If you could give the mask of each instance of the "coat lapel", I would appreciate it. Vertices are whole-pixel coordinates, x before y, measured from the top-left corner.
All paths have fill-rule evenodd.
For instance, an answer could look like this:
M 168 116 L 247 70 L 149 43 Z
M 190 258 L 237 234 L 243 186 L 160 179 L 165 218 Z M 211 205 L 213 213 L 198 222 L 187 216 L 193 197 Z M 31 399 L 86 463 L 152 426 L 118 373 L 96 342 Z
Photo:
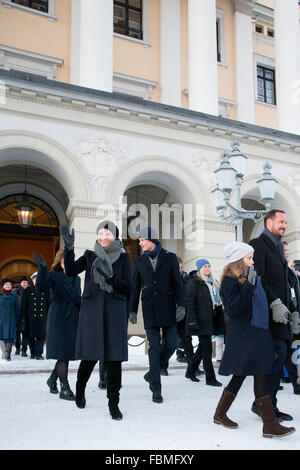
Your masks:
M 166 258 L 166 254 L 167 254 L 166 250 L 162 249 L 161 249 L 159 253 L 159 254 L 156 266 L 156 270 L 158 269 L 160 265 L 164 260 Z
M 283 259 L 279 250 L 275 245 L 268 237 L 263 234 L 261 235 L 263 239 L 268 246 L 280 259 L 283 265 L 286 265 L 286 261 L 284 260 Z
M 141 254 L 140 260 L 146 267 L 152 271 L 153 271 L 153 268 L 151 263 L 147 255 L 143 254 L 142 256 Z

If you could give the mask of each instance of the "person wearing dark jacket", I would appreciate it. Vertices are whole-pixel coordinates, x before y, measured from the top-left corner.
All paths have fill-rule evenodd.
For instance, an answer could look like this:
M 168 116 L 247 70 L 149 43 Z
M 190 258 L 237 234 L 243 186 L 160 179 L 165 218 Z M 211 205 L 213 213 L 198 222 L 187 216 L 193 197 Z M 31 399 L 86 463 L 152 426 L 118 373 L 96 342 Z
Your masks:
M 76 358 L 81 360 L 78 371 L 76 386 L 76 404 L 80 409 L 86 406 L 85 392 L 86 385 L 95 366 L 98 361 L 105 365 L 107 377 L 107 394 L 109 411 L 112 419 L 120 420 L 123 416 L 119 408 L 119 401 L 121 385 L 122 361 L 128 361 L 128 344 L 127 339 L 128 317 L 128 300 L 132 286 L 132 275 L 129 254 L 125 252 L 123 245 L 119 238 L 119 230 L 112 221 L 106 220 L 99 223 L 97 229 L 97 238 L 93 251 L 87 250 L 76 262 L 74 256 L 74 230 L 70 235 L 67 226 L 61 226 L 61 231 L 65 244 L 65 263 L 67 275 L 73 276 L 85 271 L 85 279 L 81 305 L 76 348 Z
M 247 376 L 254 376 L 254 385 L 255 403 L 263 423 L 263 437 L 283 437 L 295 431 L 293 427 L 288 428 L 279 424 L 268 392 L 267 381 L 267 376 L 272 373 L 275 356 L 274 344 L 269 329 L 269 313 L 266 295 L 258 276 L 253 266 L 253 249 L 250 245 L 240 242 L 231 242 L 224 247 L 224 253 L 228 263 L 224 269 L 221 281 L 221 296 L 228 319 L 226 333 L 226 344 L 219 370 L 219 374 L 227 376 L 232 375 L 230 382 L 224 390 L 217 406 L 213 419 L 215 423 L 231 429 L 237 428 L 238 424 L 228 418 L 227 412 L 235 399 L 244 381 Z
M 206 376 L 206 384 L 213 386 L 221 386 L 222 384 L 216 380 L 214 369 L 212 362 L 212 342 L 211 337 L 216 331 L 216 320 L 223 316 L 222 303 L 217 284 L 212 277 L 210 261 L 203 259 L 199 259 L 196 263 L 197 270 L 194 275 L 188 282 L 186 288 L 186 301 L 187 305 L 186 322 L 186 331 L 188 335 L 198 335 L 203 361 L 203 365 Z M 196 364 L 198 364 L 197 357 L 196 353 L 188 365 L 185 377 L 190 378 L 194 381 L 200 381 L 195 376 Z
M 293 344 L 294 340 L 297 340 L 300 332 L 300 325 L 294 325 L 293 333 L 291 333 L 291 339 L 288 345 L 287 354 L 286 359 L 284 364 L 290 380 L 292 382 L 294 394 L 300 395 L 300 385 L 297 383 L 298 375 L 297 367 L 294 363 L 292 359 L 295 351 Z M 300 310 L 300 294 L 299 279 L 292 267 L 294 263 L 292 263 L 288 269 L 288 281 L 290 289 L 291 294 L 291 298 L 294 306 L 294 308 L 298 313 Z M 288 244 L 284 240 L 284 250 L 287 262 L 289 257 L 288 248 Z
M 141 292 L 143 319 L 149 346 L 148 354 L 150 370 L 144 377 L 149 384 L 153 402 L 162 403 L 160 370 L 166 368 L 170 358 L 176 350 L 177 342 L 177 332 L 176 321 L 183 320 L 185 313 L 185 295 L 179 272 L 179 265 L 176 255 L 162 248 L 156 232 L 152 227 L 144 227 L 139 234 L 139 243 L 144 253 L 135 260 L 133 279 L 134 283 L 129 305 L 129 319 L 134 325 L 137 321 L 137 316 L 140 294 Z M 165 346 L 161 348 L 160 328 L 162 331 Z
M 56 254 L 50 271 L 48 272 L 46 263 L 43 257 L 38 258 L 34 253 L 33 258 L 38 265 L 38 274 L 36 284 L 36 288 L 40 293 L 49 291 L 50 305 L 48 312 L 46 340 L 46 359 L 56 359 L 56 365 L 47 382 L 51 393 L 58 394 L 57 384 L 57 378 L 59 378 L 61 389 L 59 394 L 59 398 L 73 401 L 75 397 L 69 386 L 68 379 L 68 375 L 69 361 L 75 360 L 75 350 L 78 321 L 81 298 L 80 279 L 77 275 L 71 276 L 65 272 L 64 263 L 64 250 L 60 249 Z
M 28 288 L 29 284 L 28 280 L 26 276 L 22 276 L 20 282 L 17 286 L 12 289 L 12 293 L 17 296 L 19 305 L 20 313 L 20 318 L 17 327 L 17 334 L 15 342 L 15 354 L 19 356 L 21 351 L 21 357 L 27 357 L 27 348 L 29 343 L 29 339 L 26 335 L 25 326 L 25 319 L 21 311 L 21 302 L 23 294 L 26 290 Z
M 274 209 L 265 215 L 264 222 L 265 228 L 259 237 L 248 242 L 254 249 L 254 263 L 255 269 L 261 281 L 266 294 L 269 308 L 270 324 L 270 331 L 273 338 L 276 356 L 273 369 L 273 373 L 268 377 L 268 388 L 276 414 L 279 420 L 292 420 L 293 418 L 289 414 L 281 412 L 277 407 L 277 393 L 280 383 L 283 366 L 285 362 L 287 354 L 287 350 L 291 337 L 289 327 L 298 326 L 299 320 L 299 314 L 295 310 L 291 297 L 288 279 L 288 265 L 284 253 L 284 247 L 281 239 L 285 232 L 287 224 L 287 220 L 284 211 Z M 258 410 L 253 402 L 252 411 L 257 414 Z
M 0 340 L 4 342 L 5 346 L 5 357 L 7 361 L 11 361 L 11 356 L 12 346 L 17 334 L 17 327 L 20 317 L 20 313 L 18 301 L 17 297 L 12 293 L 12 279 L 6 278 L 1 281 L 2 289 L 0 293 Z
M 192 337 L 186 334 L 186 315 L 182 320 L 177 322 L 177 347 L 176 354 L 178 362 L 185 362 L 185 363 L 190 361 L 194 354 L 192 341 Z M 180 276 L 185 290 L 186 286 L 189 279 L 188 273 L 183 270 L 183 266 L 181 258 L 177 257 L 179 264 Z
M 47 316 L 49 305 L 49 296 L 48 291 L 38 291 L 35 285 L 38 273 L 36 271 L 31 277 L 33 285 L 26 288 L 23 293 L 21 300 L 21 315 L 25 321 L 25 326 L 24 335 L 28 338 L 30 351 L 31 355 L 31 359 L 42 360 L 44 359 L 43 355 L 43 349 L 46 333 Z

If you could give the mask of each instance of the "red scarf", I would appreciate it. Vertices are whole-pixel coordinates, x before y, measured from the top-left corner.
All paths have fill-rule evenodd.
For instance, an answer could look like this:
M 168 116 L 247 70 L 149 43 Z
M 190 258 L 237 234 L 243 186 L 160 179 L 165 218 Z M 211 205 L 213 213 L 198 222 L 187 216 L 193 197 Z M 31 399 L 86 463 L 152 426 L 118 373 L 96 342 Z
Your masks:
M 2 292 L 7 295 L 11 294 L 11 290 L 9 290 L 3 289 Z

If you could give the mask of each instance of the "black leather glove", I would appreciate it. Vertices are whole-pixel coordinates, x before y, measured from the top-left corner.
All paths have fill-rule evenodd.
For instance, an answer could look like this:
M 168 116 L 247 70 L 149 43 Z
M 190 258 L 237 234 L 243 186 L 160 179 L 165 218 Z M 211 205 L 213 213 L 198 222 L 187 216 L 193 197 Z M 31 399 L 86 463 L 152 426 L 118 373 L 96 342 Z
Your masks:
M 67 224 L 62 224 L 60 227 L 60 232 L 63 238 L 65 244 L 65 248 L 69 251 L 69 250 L 73 250 L 74 248 L 75 233 L 74 228 L 72 229 L 71 233 L 69 233 L 68 226 Z
M 32 253 L 32 257 L 36 264 L 38 264 L 40 266 L 47 266 L 45 260 L 41 254 L 39 259 L 35 253 Z

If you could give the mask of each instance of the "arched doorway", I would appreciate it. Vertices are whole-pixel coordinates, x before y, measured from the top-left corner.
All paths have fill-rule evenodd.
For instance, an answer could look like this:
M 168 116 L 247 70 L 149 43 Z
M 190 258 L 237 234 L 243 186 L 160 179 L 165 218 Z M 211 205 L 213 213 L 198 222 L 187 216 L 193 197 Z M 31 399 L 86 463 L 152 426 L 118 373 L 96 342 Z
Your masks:
M 48 266 L 51 266 L 55 253 L 59 247 L 60 236 L 59 231 L 59 224 L 65 222 L 65 213 L 68 203 L 68 198 L 64 189 L 55 178 L 40 168 L 32 166 L 27 166 L 26 197 L 34 210 L 30 226 L 26 227 L 21 226 L 18 219 L 16 208 L 24 196 L 24 165 L 18 164 L 5 166 L 1 168 L 0 179 L 0 278 L 8 277 L 12 279 L 15 284 L 19 282 L 21 277 L 26 276 L 29 280 L 31 275 L 38 268 L 32 259 L 32 252 L 43 255 Z

